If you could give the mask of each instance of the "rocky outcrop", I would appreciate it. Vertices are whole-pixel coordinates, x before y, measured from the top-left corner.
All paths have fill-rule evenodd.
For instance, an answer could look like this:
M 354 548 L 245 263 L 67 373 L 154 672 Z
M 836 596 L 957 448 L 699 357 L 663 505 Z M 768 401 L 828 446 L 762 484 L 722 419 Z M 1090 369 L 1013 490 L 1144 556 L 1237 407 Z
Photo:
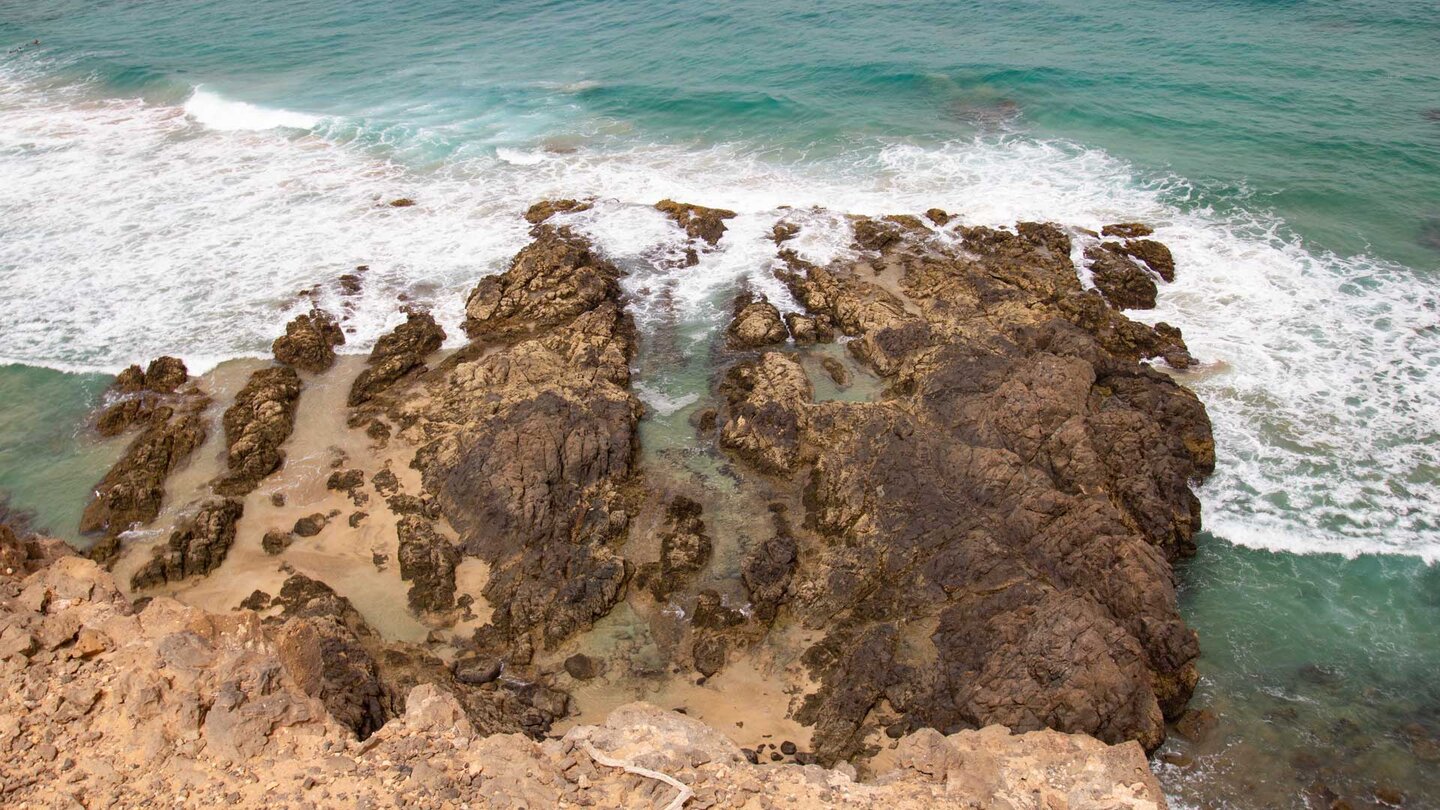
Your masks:
M 735 315 L 727 330 L 727 340 L 732 349 L 752 349 L 784 342 L 789 334 L 777 308 L 772 304 L 763 298 L 752 300 L 748 296 L 737 302 Z
M 1089 264 L 1095 286 L 1112 306 L 1118 309 L 1151 309 L 1155 308 L 1158 291 L 1157 286 L 1144 269 L 1134 262 L 1114 242 L 1087 247 L 1084 254 Z
M 367 368 L 360 373 L 352 385 L 348 400 L 350 407 L 362 405 L 393 386 L 408 374 L 423 371 L 425 358 L 440 348 L 446 336 L 443 330 L 429 313 L 412 309 L 406 312 L 406 321 L 378 340 L 367 361 Z
M 188 381 L 188 372 L 183 362 L 175 357 L 163 356 L 152 361 L 144 371 L 137 365 L 130 366 L 120 373 L 107 391 L 107 403 L 96 417 L 96 429 L 103 437 L 118 436 L 134 425 L 148 421 L 159 406 L 176 404 L 178 389 Z
M 319 309 L 313 309 L 309 312 L 299 315 L 287 324 L 285 334 L 273 342 L 272 351 L 277 361 L 303 371 L 319 373 L 329 369 L 335 361 L 335 347 L 345 343 L 345 335 L 336 320 L 328 313 Z
M 724 209 L 711 208 L 664 199 L 656 204 L 655 208 L 668 216 L 682 228 L 691 239 L 700 239 L 712 246 L 716 246 L 726 230 L 724 220 L 736 217 L 736 212 Z
M 402 579 L 413 583 L 408 594 L 410 608 L 417 611 L 444 611 L 455 607 L 455 569 L 460 560 L 459 552 L 449 539 L 437 532 L 431 523 L 417 515 L 405 515 L 398 521 L 398 559 Z
M 829 633 L 803 657 L 822 686 L 807 698 L 796 719 L 815 726 L 815 753 L 826 763 L 863 753 L 865 735 L 883 723 L 950 730 L 999 723 L 1021 731 L 1047 727 L 1155 747 L 1164 737 L 1164 719 L 1182 710 L 1195 682 L 1196 637 L 1179 617 L 1170 562 L 1192 550 L 1200 508 L 1188 485 L 1213 469 L 1214 451 L 1208 419 L 1194 394 L 1138 363 L 1180 340 L 1127 319 L 1082 288 L 1070 259 L 1070 238 L 1053 226 L 1023 223 L 1014 231 L 960 227 L 958 249 L 900 221 L 857 224 L 857 241 L 874 251 L 870 264 L 898 274 L 899 290 L 882 289 L 845 264 L 816 268 L 789 254 L 785 281 L 813 314 L 826 314 L 849 336 L 851 353 L 887 380 L 891 394 L 881 402 L 813 402 L 803 368 L 779 352 L 738 364 L 726 379 L 721 444 L 786 485 L 806 509 L 797 533 L 798 561 L 783 602 L 806 625 Z
M 158 516 L 164 499 L 166 479 L 204 442 L 208 430 L 202 413 L 209 400 L 197 392 L 172 397 L 174 379 L 184 380 L 183 366 L 158 366 L 151 363 L 151 372 L 140 374 L 137 366 L 121 375 L 130 379 L 117 383 L 117 389 L 129 389 L 136 384 L 161 388 L 151 393 L 162 396 L 164 400 L 146 399 L 146 394 L 128 390 L 129 399 L 111 406 L 109 413 L 126 402 L 143 403 L 143 413 L 127 411 L 126 426 L 134 419 L 143 426 L 117 461 L 94 488 L 94 496 L 83 512 L 80 527 L 82 533 L 99 535 L 91 554 L 104 563 L 113 560 L 120 549 L 119 534 L 136 526 L 148 524 Z
M 278 599 L 286 615 L 265 620 L 249 609 L 213 615 L 160 596 L 136 612 L 104 571 L 88 560 L 70 556 L 0 577 L 0 747 L 0 787 L 6 803 L 18 806 L 148 806 L 179 801 L 198 806 L 264 807 L 561 806 L 632 807 L 683 799 L 686 807 L 725 806 L 970 807 L 1011 807 L 1023 810 L 1074 807 L 1164 808 L 1164 800 L 1139 748 L 1046 731 L 1014 736 L 999 727 L 945 736 L 927 730 L 899 741 L 894 769 L 865 784 L 852 771 L 827 771 L 815 765 L 756 766 L 723 734 L 689 717 L 643 704 L 623 705 L 601 725 L 584 725 L 542 742 L 482 724 L 463 695 L 483 693 L 441 678 L 411 681 L 397 697 L 403 678 L 386 681 L 386 665 L 347 624 L 343 605 L 314 581 L 293 580 Z M 16 542 L 0 533 L 0 557 L 13 558 Z
M 593 203 L 589 201 L 579 201 L 572 199 L 558 199 L 556 200 L 543 200 L 531 206 L 523 215 L 525 220 L 533 225 L 538 225 L 558 213 L 576 213 L 589 210 L 593 207 Z
M 155 549 L 152 559 L 132 575 L 131 588 L 138 590 L 188 577 L 208 574 L 223 562 L 236 537 L 236 524 L 244 509 L 239 499 L 213 500 L 203 505 L 192 515 L 185 518 L 171 534 L 167 542 Z
M 563 325 L 604 302 L 617 300 L 619 269 L 594 253 L 588 242 L 564 228 L 542 224 L 536 227 L 536 239 L 517 254 L 506 272 L 482 279 L 466 300 L 464 329 L 470 337 L 510 337 Z
M 235 496 L 244 495 L 254 490 L 261 480 L 278 469 L 285 461 L 282 446 L 292 432 L 301 389 L 301 382 L 295 370 L 287 365 L 257 369 L 238 393 L 234 404 L 224 412 L 223 421 L 227 450 L 226 459 L 228 473 L 213 484 L 217 494 Z
M 495 610 L 481 643 L 488 652 L 527 661 L 535 646 L 557 644 L 606 614 L 623 595 L 631 571 L 617 550 L 628 527 L 627 490 L 634 467 L 640 403 L 629 390 L 630 363 L 634 355 L 634 327 L 619 305 L 619 270 L 573 233 L 542 224 L 505 273 L 483 279 L 468 299 L 466 331 L 478 340 L 435 370 L 413 396 L 401 397 L 389 414 L 420 445 L 413 464 L 459 538 L 464 554 L 482 557 L 491 568 L 484 595 Z

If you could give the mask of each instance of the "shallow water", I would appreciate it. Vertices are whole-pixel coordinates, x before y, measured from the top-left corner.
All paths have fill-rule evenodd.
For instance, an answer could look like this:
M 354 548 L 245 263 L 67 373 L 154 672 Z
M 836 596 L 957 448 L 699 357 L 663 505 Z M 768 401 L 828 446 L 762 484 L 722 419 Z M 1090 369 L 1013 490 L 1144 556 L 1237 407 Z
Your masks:
M 805 226 L 792 246 L 819 263 L 843 253 L 850 234 L 838 212 L 914 212 L 938 205 L 975 224 L 1044 218 L 1088 228 L 1124 218 L 1154 222 L 1180 265 L 1150 318 L 1179 325 L 1206 372 L 1181 376 L 1206 402 L 1216 427 L 1218 472 L 1200 491 L 1209 532 L 1184 576 L 1187 614 L 1203 634 L 1202 700 L 1220 709 L 1234 747 L 1204 752 L 1191 769 L 1163 767 L 1162 778 L 1183 803 L 1243 805 L 1258 776 L 1272 805 L 1294 806 L 1315 772 L 1347 761 L 1401 783 L 1415 805 L 1439 802 L 1431 776 L 1405 758 L 1426 746 L 1391 732 L 1406 715 L 1433 730 L 1434 562 L 1440 554 L 1440 167 L 1440 18 L 1428 0 L 1126 2 L 762 3 L 519 3 L 161 0 L 145 3 L 43 0 L 0 5 L 0 83 L 0 300 L 7 304 L 0 365 L 0 487 L 48 528 L 70 538 L 88 489 L 121 447 L 91 442 L 82 426 L 110 371 L 171 352 L 201 371 L 227 358 L 262 355 L 286 319 L 310 302 L 351 310 L 349 351 L 362 351 L 398 319 L 397 298 L 432 306 L 455 337 L 465 292 L 527 241 L 519 211 L 543 196 L 600 196 L 595 210 L 569 219 L 632 272 L 625 282 L 646 346 L 636 376 L 650 409 L 641 440 L 678 475 L 724 487 L 723 459 L 694 449 L 688 416 L 710 397 L 713 340 L 740 283 L 791 307 L 772 276 L 768 228 L 782 218 Z M 649 204 L 665 196 L 739 211 L 719 249 L 685 272 L 668 269 L 681 237 Z M 336 276 L 368 265 L 360 295 L 345 299 Z M 1360 807 L 1370 791 L 1353 769 L 1335 777 Z M 818 396 L 872 396 L 863 386 L 833 392 L 812 368 Z M 1279 724 L 1273 702 L 1294 693 L 1295 719 Z M 1346 719 L 1364 734 L 1320 733 Z

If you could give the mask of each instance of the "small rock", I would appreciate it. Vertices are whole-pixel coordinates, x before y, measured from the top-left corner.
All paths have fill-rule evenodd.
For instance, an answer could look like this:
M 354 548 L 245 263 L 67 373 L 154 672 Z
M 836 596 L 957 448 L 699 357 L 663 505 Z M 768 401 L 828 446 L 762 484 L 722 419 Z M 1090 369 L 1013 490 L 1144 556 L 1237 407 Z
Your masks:
M 293 534 L 302 537 L 312 537 L 318 535 L 326 526 L 328 519 L 324 513 L 315 513 L 296 521 L 293 528 Z
M 798 747 L 792 741 L 786 740 L 781 743 L 780 748 L 781 752 L 786 755 L 795 755 L 798 749 Z
M 364 481 L 364 474 L 362 470 L 356 469 L 345 470 L 333 472 L 327 480 L 327 489 L 338 491 L 347 491 L 355 489 L 363 485 Z
M 415 201 L 410 198 L 398 198 L 393 200 L 388 204 L 392 207 L 399 208 L 410 207 L 415 205 Z
M 275 555 L 284 551 L 293 542 L 293 537 L 291 533 L 283 530 L 272 530 L 266 532 L 262 540 L 262 549 L 268 554 Z
M 347 520 L 348 524 L 351 528 L 356 528 L 368 517 L 368 513 L 362 511 L 358 511 L 351 514 Z
M 590 680 L 598 674 L 598 663 L 588 655 L 578 653 L 567 658 L 564 662 L 564 668 L 572 677 L 578 680 Z
M 485 656 L 460 659 L 455 662 L 452 668 L 456 679 L 464 684 L 479 685 L 492 682 L 498 678 L 502 669 L 501 661 L 497 658 Z

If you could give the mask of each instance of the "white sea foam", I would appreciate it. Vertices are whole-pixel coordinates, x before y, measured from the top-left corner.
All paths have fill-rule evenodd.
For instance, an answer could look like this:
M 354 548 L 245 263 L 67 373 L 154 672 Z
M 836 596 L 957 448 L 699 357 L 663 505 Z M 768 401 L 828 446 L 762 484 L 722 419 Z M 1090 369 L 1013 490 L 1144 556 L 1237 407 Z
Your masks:
M 562 217 L 633 272 L 625 281 L 643 329 L 666 321 L 701 325 L 681 337 L 698 342 L 722 323 L 726 296 L 741 279 L 785 308 L 795 306 L 769 273 L 776 251 L 768 229 L 783 218 L 803 225 L 791 246 L 813 261 L 827 261 L 848 251 L 849 227 L 837 212 L 879 214 L 945 208 L 970 223 L 999 224 L 1038 218 L 1093 228 L 1119 219 L 1153 221 L 1180 264 L 1178 281 L 1163 288 L 1159 309 L 1144 316 L 1181 326 L 1196 356 L 1217 365 L 1185 380 L 1205 399 L 1216 427 L 1220 469 L 1202 489 L 1207 527 L 1236 542 L 1295 551 L 1392 551 L 1439 558 L 1440 496 L 1440 388 L 1432 380 L 1440 359 L 1440 316 L 1435 288 L 1418 273 L 1364 257 L 1340 257 L 1308 251 L 1271 218 L 1219 215 L 1172 201 L 1193 198 L 1182 180 L 1139 178 L 1128 165 L 1099 150 L 1012 136 L 929 148 L 899 143 L 817 163 L 781 165 L 734 146 L 585 149 L 532 161 L 483 156 L 422 173 L 293 128 L 223 127 L 176 107 L 89 98 L 79 91 L 39 90 L 0 74 L 0 286 L 9 305 L 0 358 L 59 367 L 110 369 L 172 352 L 200 367 L 229 356 L 262 354 L 288 316 L 309 304 L 295 293 L 317 287 L 320 304 L 348 315 L 349 351 L 361 351 L 398 320 L 397 297 L 431 306 L 457 338 L 463 296 L 479 276 L 499 270 L 528 239 L 520 211 L 544 196 L 599 197 L 593 211 Z M 649 205 L 665 197 L 735 209 L 726 236 L 693 267 L 673 269 L 684 235 Z M 347 302 L 333 279 L 361 264 L 369 266 L 360 296 Z M 403 195 L 420 204 L 396 209 L 386 203 Z
M 210 129 L 225 131 L 246 130 L 255 131 L 279 128 L 310 129 L 320 122 L 320 117 L 281 109 L 268 108 L 244 102 L 231 100 L 197 86 L 183 106 L 186 115 Z

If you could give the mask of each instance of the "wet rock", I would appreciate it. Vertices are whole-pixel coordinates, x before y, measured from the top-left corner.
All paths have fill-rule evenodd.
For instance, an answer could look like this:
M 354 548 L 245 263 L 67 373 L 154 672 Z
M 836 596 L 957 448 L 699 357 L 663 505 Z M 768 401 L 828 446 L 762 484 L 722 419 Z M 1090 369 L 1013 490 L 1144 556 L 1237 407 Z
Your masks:
M 592 679 L 599 674 L 599 663 L 590 656 L 583 654 L 575 654 L 565 660 L 563 666 L 567 673 L 575 679 L 584 681 Z
M 712 589 L 704 589 L 697 595 L 692 616 L 692 624 L 697 628 L 704 630 L 724 630 L 742 625 L 746 620 L 745 613 L 739 609 L 726 605 L 720 594 Z
M 186 367 L 178 358 L 163 356 L 152 361 L 145 370 L 134 364 L 118 374 L 107 395 L 108 404 L 96 417 L 96 429 L 102 436 L 110 437 L 119 435 L 134 425 L 146 423 L 155 416 L 157 408 L 167 405 L 175 406 L 177 402 L 176 391 L 189 379 Z
M 589 210 L 594 206 L 590 201 L 579 201 L 572 199 L 560 199 L 558 200 L 544 200 L 533 205 L 524 213 L 524 219 L 533 225 L 537 225 L 558 213 L 574 213 Z
M 293 534 L 300 537 L 313 537 L 319 534 L 328 524 L 328 516 L 323 513 L 314 513 L 296 520 L 292 530 Z
M 155 549 L 152 559 L 139 569 L 131 578 L 131 589 L 138 590 L 167 582 L 210 573 L 222 563 L 235 539 L 235 525 L 244 510 L 241 502 L 234 499 L 212 500 L 201 506 L 197 512 L 182 521 L 165 543 Z
M 661 531 L 661 549 L 659 562 L 652 572 L 647 571 L 645 578 L 647 585 L 657 600 L 663 601 L 674 591 L 680 588 L 709 561 L 712 549 L 711 540 L 705 532 L 701 504 L 684 496 L 677 496 L 669 504 Z
M 724 220 L 736 216 L 734 211 L 681 203 L 668 199 L 656 203 L 655 208 L 668 216 L 684 229 L 690 238 L 703 240 L 712 246 L 716 245 L 726 230 Z
M 800 228 L 797 224 L 788 222 L 781 222 L 773 226 L 771 234 L 772 241 L 778 244 L 782 244 L 798 235 Z
M 939 208 L 932 208 L 925 211 L 925 216 L 934 224 L 938 226 L 944 226 L 950 221 L 951 215 Z
M 94 488 L 95 495 L 82 514 L 80 529 L 83 534 L 104 533 L 91 553 L 94 558 L 103 562 L 111 560 L 119 550 L 117 535 L 135 526 L 148 524 L 158 516 L 164 497 L 164 484 L 170 473 L 184 462 L 204 441 L 207 432 L 201 410 L 204 400 L 182 403 L 178 409 L 161 405 L 153 412 L 145 429 L 133 439 L 119 459 Z
M 1167 246 L 1157 241 L 1149 239 L 1138 239 L 1124 242 L 1118 250 L 1143 262 L 1166 282 L 1174 282 L 1176 269 L 1173 255 Z
M 693 657 L 696 670 L 707 677 L 712 677 L 722 669 L 726 663 L 727 645 L 723 637 L 712 635 L 702 635 L 695 640 L 693 648 Z
M 1154 233 L 1153 228 L 1145 224 L 1136 222 L 1118 223 L 1106 225 L 1101 228 L 1101 235 L 1107 237 L 1118 237 L 1128 239 L 1146 237 Z
M 457 680 L 470 685 L 482 685 L 496 680 L 502 672 L 502 663 L 498 658 L 481 656 L 457 659 L 452 667 Z
M 928 231 L 918 218 L 908 215 L 896 215 L 882 218 L 858 217 L 853 219 L 854 235 L 855 244 L 862 250 L 880 252 L 899 241 L 909 231 Z
M 757 619 L 763 623 L 771 622 L 779 605 L 784 601 L 797 564 L 798 543 L 781 521 L 780 528 L 775 535 L 751 546 L 742 563 L 742 577 L 755 609 Z
M 1138 360 L 1184 349 L 1175 336 L 1129 320 L 1079 284 L 1067 234 L 1044 223 L 1020 223 L 1012 230 L 959 227 L 960 247 L 886 219 L 856 233 L 898 276 L 898 288 L 883 289 L 845 262 L 819 268 L 783 251 L 781 278 L 812 315 L 828 314 L 852 340 L 851 354 L 886 379 L 888 396 L 878 402 L 814 402 L 785 358 L 770 359 L 768 374 L 743 362 L 726 379 L 725 446 L 763 471 L 784 473 L 771 480 L 805 505 L 800 552 L 785 604 L 800 623 L 827 632 L 802 658 L 821 687 L 806 698 L 795 718 L 814 727 L 814 752 L 822 763 L 847 758 L 861 750 L 867 716 L 884 701 L 917 725 L 940 728 L 997 723 L 1021 730 L 1049 727 L 1155 748 L 1164 739 L 1164 717 L 1178 718 L 1196 682 L 1197 639 L 1179 617 L 1170 562 L 1192 552 L 1200 506 L 1189 485 L 1214 469 L 1210 423 L 1195 396 Z M 920 652 L 900 634 L 918 621 L 935 622 Z
M 788 332 L 777 308 L 762 298 L 745 304 L 738 308 L 735 316 L 727 330 L 727 340 L 732 349 L 751 349 L 784 342 L 788 336 Z
M 399 544 L 398 550 L 401 578 L 412 583 L 408 593 L 409 605 L 415 611 L 443 611 L 452 609 L 455 604 L 455 569 L 460 560 L 460 554 L 451 541 L 436 531 L 428 521 L 416 515 L 404 515 L 397 524 Z
M 275 555 L 282 553 L 293 541 L 293 533 L 281 530 L 272 530 L 265 533 L 262 539 L 262 548 L 265 553 Z
M 403 208 L 415 206 L 415 201 L 410 198 L 401 197 L 393 200 L 388 204 L 392 207 L 397 208 Z
M 375 473 L 372 479 L 372 483 L 377 492 L 383 495 L 389 495 L 398 491 L 399 485 L 397 476 L 387 467 Z
M 1214 712 L 1208 709 L 1187 709 L 1175 723 L 1175 729 L 1177 733 L 1194 743 L 1205 743 L 1215 732 L 1219 723 L 1219 718 Z
M 352 491 L 364 485 L 364 471 L 357 469 L 334 471 L 327 479 L 327 489 L 334 491 Z
M 367 367 L 358 375 L 351 388 L 347 403 L 353 407 L 364 404 L 392 387 L 406 375 L 423 368 L 425 358 L 441 347 L 446 334 L 428 312 L 410 309 L 406 313 L 406 321 L 379 339 L 367 360 Z
M 851 382 L 851 375 L 849 371 L 841 361 L 836 358 L 826 356 L 822 359 L 821 364 L 836 386 L 843 389 L 849 386 Z
M 464 330 L 471 338 L 511 336 L 562 325 L 606 301 L 617 299 L 619 270 L 614 265 L 595 254 L 588 242 L 566 229 L 542 224 L 536 227 L 536 239 L 518 253 L 505 273 L 484 277 L 466 300 Z
M 1085 253 L 1095 284 L 1110 304 L 1118 309 L 1152 309 L 1156 306 L 1157 286 L 1146 271 L 1126 257 L 1115 243 L 1105 243 L 1104 245 L 1087 247 Z
M 256 370 L 237 395 L 235 403 L 225 411 L 222 421 L 225 433 L 227 474 L 213 484 L 213 488 L 219 494 L 237 496 L 252 492 L 261 480 L 275 471 L 283 464 L 284 454 L 281 448 L 293 430 L 295 414 L 301 390 L 301 382 L 295 370 L 287 365 Z
M 239 604 L 239 609 L 253 610 L 258 611 L 266 609 L 269 605 L 271 601 L 271 596 L 267 593 L 261 590 L 255 590 Z
M 1404 807 L 1406 798 L 1404 792 L 1392 786 L 1382 784 L 1374 787 L 1372 792 L 1377 802 L 1390 807 Z
M 347 523 L 350 528 L 358 528 L 363 521 L 368 517 L 368 513 L 362 511 L 358 511 L 351 514 L 347 519 Z
M 335 361 L 335 347 L 345 343 L 345 335 L 333 316 L 323 310 L 313 309 L 309 312 L 299 315 L 287 324 L 285 334 L 273 342 L 272 349 L 276 361 L 303 371 L 319 373 L 329 369 Z
M 798 313 L 785 313 L 784 320 L 784 325 L 788 330 L 797 345 L 810 345 L 821 341 L 820 325 L 815 318 Z M 830 337 L 833 339 L 833 332 Z

